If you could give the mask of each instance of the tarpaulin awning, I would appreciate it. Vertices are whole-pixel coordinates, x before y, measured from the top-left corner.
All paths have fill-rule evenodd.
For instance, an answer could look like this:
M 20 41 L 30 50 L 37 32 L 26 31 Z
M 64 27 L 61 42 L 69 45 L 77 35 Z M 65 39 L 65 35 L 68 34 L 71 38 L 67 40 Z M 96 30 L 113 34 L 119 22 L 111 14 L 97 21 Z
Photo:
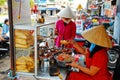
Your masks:
M 38 8 L 38 10 L 57 10 L 57 8 Z
M 57 10 L 57 8 L 47 8 L 47 10 Z
M 38 8 L 38 10 L 46 10 L 46 8 Z

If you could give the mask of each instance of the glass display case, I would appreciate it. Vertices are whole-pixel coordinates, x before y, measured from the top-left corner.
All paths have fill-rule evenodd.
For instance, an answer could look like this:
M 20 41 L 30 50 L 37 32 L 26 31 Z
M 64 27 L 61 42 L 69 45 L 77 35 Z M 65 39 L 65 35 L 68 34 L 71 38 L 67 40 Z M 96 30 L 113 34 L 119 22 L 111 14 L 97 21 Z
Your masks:
M 35 75 L 37 77 L 42 77 L 44 76 L 40 75 L 42 73 L 44 72 L 41 72 L 39 56 L 42 54 L 40 46 L 40 42 L 45 41 L 49 42 L 48 43 L 47 47 L 51 48 L 55 46 L 52 43 L 52 47 L 51 47 L 51 43 L 49 39 L 54 36 L 54 31 L 55 23 L 53 22 L 48 22 L 48 23 L 31 25 L 29 24 L 14 25 L 14 33 L 15 31 L 14 38 L 15 46 L 16 62 L 15 60 L 16 64 L 16 71 L 18 74 L 25 75 L 23 74 L 28 75 Z M 50 64 L 47 61 L 48 61 L 46 57 L 46 60 L 45 64 Z M 48 50 L 47 50 L 48 52 L 50 51 Z M 45 52 L 46 51 L 42 52 L 45 53 Z M 46 75 L 48 75 L 47 73 Z

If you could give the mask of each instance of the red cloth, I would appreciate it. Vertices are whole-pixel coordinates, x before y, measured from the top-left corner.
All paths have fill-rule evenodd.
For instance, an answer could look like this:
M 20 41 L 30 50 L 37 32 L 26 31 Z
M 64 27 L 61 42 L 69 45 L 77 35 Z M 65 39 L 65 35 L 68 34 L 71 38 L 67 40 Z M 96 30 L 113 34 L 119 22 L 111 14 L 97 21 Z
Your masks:
M 55 31 L 59 32 L 58 33 L 58 35 L 56 39 L 56 46 L 59 47 L 60 47 L 61 43 L 60 45 L 60 40 L 64 39 L 65 40 L 70 40 L 75 38 L 76 32 L 76 27 L 75 23 L 71 21 L 65 26 L 63 20 L 59 20 L 56 22 L 56 26 Z
M 106 51 L 104 50 L 105 49 L 101 50 L 94 54 L 95 55 L 91 58 L 89 58 L 89 54 L 87 55 L 86 60 L 86 67 L 89 68 L 90 68 L 91 64 L 93 66 L 99 67 L 97 68 L 100 68 L 99 72 L 93 76 L 91 76 L 82 72 L 71 72 L 69 76 L 69 79 L 67 80 L 112 80 L 110 79 L 111 77 L 111 76 L 107 68 L 108 59 Z

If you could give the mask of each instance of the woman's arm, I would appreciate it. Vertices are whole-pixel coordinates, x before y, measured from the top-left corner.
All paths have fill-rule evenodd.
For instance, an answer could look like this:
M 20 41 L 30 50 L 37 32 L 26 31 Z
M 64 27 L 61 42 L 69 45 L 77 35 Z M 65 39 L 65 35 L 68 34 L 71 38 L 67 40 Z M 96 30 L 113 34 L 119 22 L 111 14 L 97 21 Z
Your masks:
M 73 47 L 77 49 L 77 51 L 81 53 L 82 54 L 86 54 L 86 49 L 82 47 L 76 42 L 72 40 L 70 40 L 69 43 L 73 45 Z
M 100 68 L 93 66 L 92 66 L 89 68 L 83 67 L 79 65 L 76 67 L 83 72 L 89 75 L 94 76 L 100 69 Z
M 72 28 L 71 39 L 72 41 L 75 37 L 76 33 L 76 25 L 77 24 L 73 23 Z
M 58 35 L 58 31 L 55 27 L 55 35 Z
M 60 34 L 58 32 L 58 20 L 55 24 L 55 35 L 56 35 Z
M 4 39 L 4 37 L 3 39 L 0 35 L 0 41 L 3 41 Z
M 89 68 L 84 67 L 74 62 L 73 62 L 69 65 L 76 68 L 77 68 L 81 71 L 91 76 L 93 76 L 101 69 L 95 66 L 92 66 Z

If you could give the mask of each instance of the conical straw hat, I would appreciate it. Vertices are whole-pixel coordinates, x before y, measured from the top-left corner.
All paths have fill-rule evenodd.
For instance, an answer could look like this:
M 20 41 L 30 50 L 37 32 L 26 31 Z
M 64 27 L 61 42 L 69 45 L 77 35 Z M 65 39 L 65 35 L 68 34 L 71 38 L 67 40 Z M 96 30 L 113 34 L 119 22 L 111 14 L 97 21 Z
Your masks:
M 99 25 L 101 26 L 96 26 L 88 30 L 84 31 L 83 31 L 82 35 L 87 41 L 88 39 L 88 41 L 100 46 L 105 47 L 111 48 L 112 47 L 112 43 L 109 36 L 108 35 L 103 25 Z
M 66 7 L 57 14 L 58 16 L 67 18 L 71 18 L 75 19 L 75 14 L 68 5 L 67 7 Z
M 82 9 L 82 5 L 80 3 L 77 8 L 77 10 L 81 10 Z

